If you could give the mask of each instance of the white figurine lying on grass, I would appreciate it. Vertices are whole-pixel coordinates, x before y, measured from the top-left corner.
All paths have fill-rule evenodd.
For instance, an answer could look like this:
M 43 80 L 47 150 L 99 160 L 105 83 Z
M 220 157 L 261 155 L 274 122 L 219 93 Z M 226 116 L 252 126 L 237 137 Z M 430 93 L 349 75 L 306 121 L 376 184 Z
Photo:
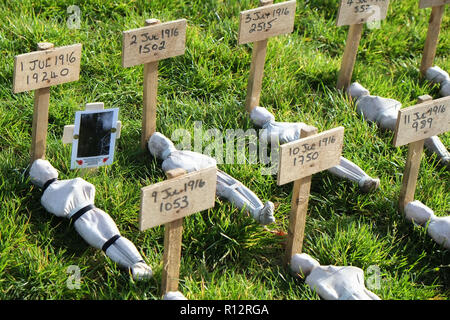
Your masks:
M 365 287 L 363 270 L 359 268 L 351 266 L 321 266 L 318 261 L 307 254 L 303 253 L 301 254 L 296 254 L 291 258 L 290 267 L 293 272 L 298 274 L 302 274 L 306 276 L 306 282 L 310 288 L 316 292 L 322 299 L 329 300 L 381 300 L 377 295 L 370 291 Z
M 163 300 L 187 300 L 187 298 L 179 291 L 169 291 L 171 292 L 167 292 L 163 297 Z
M 398 114 L 398 112 L 402 105 L 399 101 L 382 97 L 370 95 L 369 91 L 357 82 L 350 84 L 348 92 L 354 100 L 356 99 L 357 112 L 364 116 L 368 121 L 375 122 L 383 129 L 395 131 Z M 433 136 L 424 140 L 424 144 L 426 148 L 435 153 L 436 153 L 444 165 L 450 165 L 450 154 L 437 136 Z
M 415 200 L 406 205 L 404 209 L 406 218 L 410 221 L 419 225 L 426 228 L 427 231 L 431 238 L 446 249 L 450 249 L 450 216 L 442 217 L 438 217 L 434 214 L 433 210 L 428 207 L 419 201 Z
M 255 125 L 263 129 L 263 131 L 260 135 L 263 142 L 268 143 L 272 141 L 277 141 L 282 144 L 294 141 L 300 139 L 301 129 L 308 125 L 301 122 L 297 123 L 283 122 L 279 122 L 275 121 L 275 117 L 265 108 L 257 106 L 250 113 L 250 118 Z M 369 192 L 379 188 L 380 179 L 372 178 L 368 175 L 360 168 L 356 164 L 345 158 L 341 157 L 340 165 L 327 169 L 333 174 L 342 178 L 345 178 L 357 183 L 363 192 Z
M 130 269 L 132 275 L 135 280 L 140 280 L 147 279 L 152 277 L 152 270 L 145 262 L 134 245 L 127 239 L 121 236 L 119 231 L 115 223 L 109 215 L 100 209 L 94 206 L 95 192 L 95 187 L 91 184 L 80 178 L 65 180 L 58 180 L 58 171 L 46 160 L 37 159 L 33 163 L 30 170 L 30 178 L 32 183 L 42 189 L 41 203 L 46 210 L 56 216 L 71 219 L 76 230 L 88 244 L 98 249 L 102 249 L 108 257 L 115 262 L 121 267 Z
M 440 95 L 444 97 L 446 96 L 450 96 L 450 77 L 448 73 L 440 68 L 436 66 L 432 67 L 431 67 L 426 71 L 425 75 L 426 79 L 427 79 L 434 83 L 439 84 L 440 84 Z
M 217 179 L 216 192 L 217 196 L 225 198 L 241 210 L 243 209 L 250 214 L 258 222 L 263 225 L 272 224 L 275 220 L 273 215 L 274 209 L 273 202 L 267 201 L 264 205 L 254 193 L 237 180 L 220 170 L 217 170 Z M 159 132 L 155 132 L 150 138 L 148 142 L 148 147 L 151 154 L 158 159 L 163 160 L 162 169 L 166 172 L 173 169 L 181 168 L 189 172 L 196 171 L 210 167 L 216 166 L 216 162 L 214 158 L 195 152 L 184 150 L 177 150 L 172 141 Z

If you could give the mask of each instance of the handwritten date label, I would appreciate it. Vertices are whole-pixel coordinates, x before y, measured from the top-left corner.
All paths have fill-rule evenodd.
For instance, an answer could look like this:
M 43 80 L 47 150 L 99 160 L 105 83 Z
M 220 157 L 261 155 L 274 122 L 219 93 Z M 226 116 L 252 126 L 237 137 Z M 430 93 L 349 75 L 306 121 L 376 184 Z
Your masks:
M 447 4 L 450 4 L 450 0 L 420 0 L 419 7 L 419 8 L 423 8 L 439 6 Z
M 290 33 L 293 31 L 296 5 L 296 1 L 294 0 L 261 7 L 241 12 L 240 17 L 239 32 L 238 43 L 241 44 L 263 40 L 273 36 Z
M 372 22 L 377 21 L 384 20 L 386 17 L 389 4 L 389 0 L 341 0 L 338 15 L 337 22 L 337 26 L 360 24 L 368 22 Z
M 81 53 L 82 45 L 80 44 L 73 45 L 32 52 L 15 56 L 14 63 L 13 92 L 16 93 L 33 90 L 79 80 Z
M 122 67 L 128 67 L 160 60 L 184 54 L 185 50 L 186 34 L 186 30 L 187 24 L 186 19 L 181 19 L 173 21 L 126 31 L 123 32 L 122 53 Z
M 277 184 L 282 185 L 330 168 L 339 164 L 343 145 L 344 127 L 338 127 L 309 137 L 308 137 L 291 142 L 280 146 L 280 158 Z
M 399 110 L 396 127 L 394 142 L 395 147 L 401 146 L 416 141 L 425 139 L 435 135 L 438 135 L 450 130 L 450 97 L 446 97 L 434 100 Z
M 139 221 L 141 231 L 176 220 L 200 211 L 208 209 L 214 206 L 215 198 L 217 175 L 215 167 L 209 168 L 194 172 L 172 179 L 161 182 L 141 189 L 141 205 Z

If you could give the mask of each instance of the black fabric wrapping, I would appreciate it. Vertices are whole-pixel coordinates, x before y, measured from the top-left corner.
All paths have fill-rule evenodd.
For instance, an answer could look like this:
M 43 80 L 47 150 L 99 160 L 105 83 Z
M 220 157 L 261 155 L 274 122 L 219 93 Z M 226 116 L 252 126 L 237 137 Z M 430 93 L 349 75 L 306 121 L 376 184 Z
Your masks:
M 110 239 L 106 241 L 102 247 L 102 249 L 106 254 L 106 250 L 113 244 L 114 244 L 115 241 L 120 238 L 120 235 L 116 235 L 110 238 Z

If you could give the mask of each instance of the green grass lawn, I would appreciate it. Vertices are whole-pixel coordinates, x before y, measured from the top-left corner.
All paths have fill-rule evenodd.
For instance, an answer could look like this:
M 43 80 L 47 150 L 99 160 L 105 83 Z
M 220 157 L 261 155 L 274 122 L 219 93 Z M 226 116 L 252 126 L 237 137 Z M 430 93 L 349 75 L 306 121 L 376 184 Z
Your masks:
M 143 26 L 146 18 L 159 18 L 162 22 L 183 18 L 188 20 L 186 54 L 159 62 L 158 130 L 169 137 L 179 127 L 194 132 L 194 121 L 202 121 L 203 130 L 217 127 L 221 130 L 254 128 L 245 110 L 244 104 L 253 44 L 237 45 L 239 12 L 256 7 L 259 1 L 82 0 L 78 1 L 59 0 L 23 1 L 2 0 L 0 6 L 0 199 L 0 299 L 160 299 L 164 227 L 159 227 L 143 232 L 138 231 L 140 188 L 165 179 L 160 163 L 140 149 L 143 67 L 121 68 L 122 31 Z M 261 104 L 275 114 L 277 121 L 303 121 L 323 131 L 341 125 L 345 127 L 344 155 L 381 181 L 381 188 L 372 194 L 361 194 L 356 184 L 338 178 L 325 171 L 313 176 L 303 250 L 324 264 L 351 265 L 367 270 L 373 265 L 381 271 L 380 288 L 373 291 L 383 299 L 450 299 L 450 252 L 435 244 L 424 230 L 409 223 L 398 212 L 397 203 L 407 151 L 407 147 L 393 148 L 393 132 L 383 132 L 357 114 L 354 105 L 335 88 L 348 28 L 335 26 L 339 0 L 298 1 L 294 33 L 269 39 Z M 61 143 L 63 127 L 74 122 L 75 113 L 90 102 L 103 101 L 106 108 L 119 107 L 123 130 L 117 146 L 114 164 L 83 177 L 96 186 L 96 205 L 112 216 L 123 235 L 135 244 L 154 271 L 154 277 L 146 282 L 135 282 L 101 252 L 85 244 L 69 222 L 47 213 L 40 203 L 40 191 L 30 183 L 28 176 L 33 110 L 33 92 L 12 94 L 14 56 L 36 50 L 36 43 L 46 41 L 59 46 L 83 43 L 80 81 L 52 87 L 46 157 L 65 179 L 77 177 L 81 172 L 70 170 L 71 146 Z M 214 208 L 186 218 L 184 225 L 180 289 L 189 299 L 320 299 L 302 280 L 292 276 L 282 264 L 285 239 L 280 231 L 287 231 L 292 185 L 277 186 L 275 176 L 261 174 L 262 164 L 220 164 L 219 168 L 239 179 L 264 201 L 272 200 L 276 207 L 276 223 L 266 227 L 258 225 L 253 219 L 226 202 L 217 200 Z M 439 88 L 420 78 L 418 72 L 431 9 L 419 9 L 417 0 L 391 0 L 387 18 L 377 30 L 364 29 L 353 77 L 374 94 L 402 101 L 404 107 L 414 105 L 421 94 L 439 98 Z M 436 156 L 428 153 L 422 158 L 416 196 L 440 216 L 449 215 L 449 171 L 438 163 Z M 450 6 L 446 7 L 435 63 L 450 72 Z M 67 6 L 77 4 L 81 11 L 81 29 L 68 29 Z M 70 290 L 66 284 L 71 264 L 81 269 L 81 288 Z M 440 136 L 445 145 L 450 146 L 449 133 Z

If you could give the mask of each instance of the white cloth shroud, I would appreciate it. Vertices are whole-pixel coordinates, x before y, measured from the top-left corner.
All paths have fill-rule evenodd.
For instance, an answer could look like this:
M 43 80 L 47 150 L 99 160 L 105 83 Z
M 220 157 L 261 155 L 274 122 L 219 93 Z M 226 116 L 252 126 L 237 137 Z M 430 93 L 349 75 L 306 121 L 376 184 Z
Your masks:
M 356 81 L 349 86 L 347 90 L 350 95 L 355 101 L 358 113 L 364 116 L 365 119 L 371 122 L 374 122 L 379 125 L 382 129 L 386 129 L 391 131 L 395 131 L 398 114 L 398 111 L 403 105 L 398 101 L 391 99 L 370 95 L 369 91 Z M 424 146 L 432 152 L 436 153 L 444 165 L 448 165 L 450 162 L 450 154 L 439 138 L 438 136 L 433 136 L 424 140 Z
M 41 203 L 46 210 L 56 216 L 69 219 L 73 218 L 75 214 L 80 213 L 84 208 L 88 209 L 77 218 L 74 223 L 75 229 L 88 244 L 98 249 L 104 249 L 107 256 L 124 268 L 129 268 L 132 272 L 134 278 L 139 280 L 152 277 L 152 270 L 145 262 L 133 243 L 120 235 L 120 232 L 112 218 L 102 210 L 94 206 L 95 194 L 95 186 L 80 178 L 64 180 L 57 180 L 58 173 L 47 160 L 38 159 L 33 162 L 30 171 L 30 178 L 31 182 L 41 188 L 46 187 L 41 198 Z M 112 242 L 110 245 L 108 241 Z M 106 248 L 105 244 L 109 246 Z
M 432 209 L 428 207 L 418 200 L 413 201 L 408 203 L 404 208 L 405 216 L 408 220 L 421 226 L 426 228 L 428 235 L 437 243 L 441 245 L 446 249 L 450 249 L 450 216 L 443 217 L 439 217 L 435 215 Z
M 444 97 L 446 96 L 450 96 L 450 77 L 448 73 L 437 66 L 433 66 L 433 67 L 428 68 L 425 73 L 425 77 L 429 80 L 434 83 L 440 84 L 440 95 Z
M 170 291 L 163 295 L 163 300 L 187 300 L 187 298 L 179 291 Z
M 273 214 L 274 210 L 274 206 L 272 202 L 268 201 L 263 204 L 261 200 L 249 189 L 237 180 L 221 170 L 217 170 L 217 177 L 216 192 L 217 196 L 227 199 L 239 209 L 248 212 L 258 222 L 263 225 L 271 224 L 275 221 Z M 166 172 L 173 169 L 181 168 L 189 172 L 197 171 L 203 169 L 216 166 L 216 162 L 214 158 L 199 153 L 186 150 L 177 150 L 172 141 L 159 132 L 155 132 L 150 138 L 148 142 L 148 147 L 151 154 L 158 159 L 162 160 L 162 169 Z
M 325 266 L 321 266 L 318 261 L 314 259 L 307 254 L 301 253 L 292 256 L 290 264 L 291 271 L 297 274 L 301 273 L 306 276 L 306 282 L 310 288 L 316 292 L 322 299 L 329 300 L 381 300 L 378 296 L 365 287 L 364 276 L 363 270 L 357 267 L 351 266 L 335 266 L 331 265 Z
M 283 144 L 300 139 L 301 129 L 308 125 L 302 122 L 295 123 L 287 122 L 281 122 L 275 121 L 275 116 L 264 107 L 256 106 L 250 113 L 250 117 L 253 123 L 262 129 L 260 136 L 263 143 L 269 144 L 273 142 Z M 371 177 L 358 166 L 354 163 L 344 157 L 341 157 L 339 165 L 333 167 L 327 170 L 338 177 L 348 179 L 357 183 L 363 192 L 369 192 L 377 189 L 380 183 L 379 179 Z

